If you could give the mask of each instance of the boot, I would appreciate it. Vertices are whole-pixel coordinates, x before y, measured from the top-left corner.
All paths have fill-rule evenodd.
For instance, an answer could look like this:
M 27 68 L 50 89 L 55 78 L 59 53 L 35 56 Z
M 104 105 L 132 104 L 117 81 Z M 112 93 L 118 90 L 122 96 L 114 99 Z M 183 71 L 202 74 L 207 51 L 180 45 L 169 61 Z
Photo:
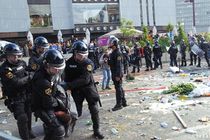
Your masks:
M 123 108 L 122 105 L 115 105 L 112 109 L 112 111 L 116 111 L 119 110 Z
M 97 139 L 104 139 L 104 138 L 103 134 L 100 133 L 99 128 L 99 114 L 97 113 L 93 113 L 95 114 L 91 114 L 91 118 L 93 123 L 93 130 L 94 132 L 93 136 Z
M 66 124 L 68 125 L 64 125 L 65 131 L 65 136 L 63 137 L 69 137 L 70 136 L 70 132 L 69 127 L 70 127 L 70 123 Z

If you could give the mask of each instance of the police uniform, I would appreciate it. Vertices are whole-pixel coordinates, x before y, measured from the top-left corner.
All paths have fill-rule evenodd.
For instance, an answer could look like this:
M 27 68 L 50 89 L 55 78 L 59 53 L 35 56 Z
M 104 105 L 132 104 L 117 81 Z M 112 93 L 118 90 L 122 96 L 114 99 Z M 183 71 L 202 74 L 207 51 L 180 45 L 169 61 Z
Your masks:
M 129 52 L 125 45 L 122 45 L 121 47 L 121 51 L 123 55 L 123 64 L 124 70 L 124 74 L 128 74 L 129 58 L 128 52 L 129 54 Z
M 35 113 L 35 116 L 39 118 L 44 122 L 45 134 L 45 140 L 62 140 L 63 138 L 65 133 L 64 128 L 61 123 L 58 119 L 55 114 L 55 108 L 57 108 L 59 106 L 56 98 L 56 87 L 58 80 L 59 79 L 55 77 L 57 76 L 52 76 L 48 74 L 44 67 L 41 67 L 35 74 L 33 78 L 33 82 L 32 86 L 33 92 L 33 107 L 32 107 Z
M 26 68 L 26 64 L 24 61 L 20 60 L 16 64 L 12 64 L 10 63 L 6 60 L 1 66 L 0 70 L 1 82 L 2 82 L 4 95 L 6 95 L 7 99 L 5 100 L 5 104 L 8 108 L 14 115 L 15 119 L 17 120 L 17 124 L 20 136 L 23 140 L 27 140 L 31 137 L 35 138 L 34 137 L 31 131 L 31 113 L 30 100 L 29 98 L 30 96 L 27 90 L 28 84 L 30 80 L 30 74 L 29 76 L 25 69 Z
M 155 43 L 155 44 L 153 48 L 153 52 L 154 56 L 153 61 L 154 59 L 154 69 L 158 68 L 159 64 L 162 70 L 162 60 L 161 62 L 162 52 L 161 47 L 157 44 L 159 43 Z
M 140 61 L 141 59 L 140 54 L 140 50 L 138 46 L 136 44 L 134 47 L 133 60 L 134 60 L 133 64 L 133 68 L 132 73 L 135 73 L 135 69 L 137 68 L 137 72 L 140 72 Z
M 90 110 L 91 118 L 93 123 L 93 127 L 94 133 L 99 133 L 99 113 L 98 106 L 97 102 L 99 101 L 99 97 L 95 84 L 92 73 L 93 69 L 94 66 L 92 61 L 91 60 L 87 58 L 84 62 L 80 63 L 76 62 L 74 58 L 74 56 L 71 57 L 71 58 L 67 60 L 66 65 L 66 67 L 64 71 L 65 72 L 65 76 L 64 81 L 67 82 L 69 87 L 71 91 L 71 94 L 75 102 L 78 114 L 78 116 L 81 116 L 82 114 L 82 109 L 84 98 L 88 102 L 89 110 Z
M 151 61 L 152 50 L 149 44 L 147 44 L 144 48 L 144 54 L 146 65 L 146 69 L 147 67 L 146 71 L 148 71 L 150 67 L 151 71 L 152 69 L 152 59 Z
M 40 67 L 40 65 L 42 65 L 43 58 L 34 50 L 32 51 L 32 55 L 29 59 L 28 66 L 28 71 L 34 72 L 38 70 Z
M 123 72 L 122 67 L 123 69 L 123 59 L 122 54 L 119 49 L 120 48 L 116 48 L 110 55 L 109 63 L 112 75 L 112 79 L 114 83 L 116 91 L 116 108 L 121 108 L 123 106 L 127 106 L 126 102 L 125 95 L 122 85 Z M 115 77 L 119 77 L 121 79 L 118 81 L 116 81 Z
M 185 44 L 183 40 L 182 40 L 180 44 L 180 48 L 181 58 L 181 66 L 187 66 L 186 57 L 186 50 L 187 46 Z
M 173 66 L 171 67 L 176 66 L 177 67 L 178 66 L 177 63 L 177 58 L 178 48 L 174 45 L 176 44 L 172 43 L 168 51 L 168 52 L 170 55 L 170 66 Z
M 200 47 L 204 52 L 204 57 L 207 63 L 208 67 L 210 67 L 210 65 L 208 55 L 208 50 L 210 47 L 210 45 L 202 38 L 200 45 Z M 201 61 L 201 59 L 202 58 L 198 57 L 198 63 L 197 67 L 201 67 L 201 63 L 200 65 Z

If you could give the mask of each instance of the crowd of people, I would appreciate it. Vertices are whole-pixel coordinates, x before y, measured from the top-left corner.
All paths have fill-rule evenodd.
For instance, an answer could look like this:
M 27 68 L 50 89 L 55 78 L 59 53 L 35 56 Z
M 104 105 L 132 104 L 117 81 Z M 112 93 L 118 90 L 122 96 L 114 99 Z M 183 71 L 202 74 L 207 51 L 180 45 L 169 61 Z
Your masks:
M 71 50 L 72 56 L 66 60 L 63 58 L 63 48 L 58 46 L 50 45 L 45 37 L 39 36 L 34 41 L 34 45 L 30 53 L 28 64 L 19 58 L 24 54 L 18 45 L 11 43 L 6 45 L 3 52 L 4 61 L 0 68 L 0 74 L 3 94 L 5 98 L 5 104 L 9 110 L 13 113 L 14 117 L 17 121 L 18 130 L 21 138 L 27 140 L 35 138 L 31 125 L 32 111 L 34 114 L 35 118 L 39 118 L 43 123 L 45 135 L 44 140 L 61 140 L 70 135 L 73 131 L 77 120 L 82 115 L 83 101 L 86 99 L 93 124 L 93 137 L 103 140 L 104 136 L 100 131 L 100 121 L 98 103 L 101 105 L 100 98 L 93 75 L 96 69 L 101 68 L 103 73 L 102 90 L 110 90 L 110 80 L 112 80 L 116 91 L 116 103 L 111 111 L 116 111 L 128 106 L 124 90 L 122 85 L 123 81 L 123 75 L 130 73 L 129 67 L 131 67 L 131 73 L 140 72 L 143 57 L 145 60 L 146 67 L 145 71 L 154 70 L 158 68 L 163 69 L 161 58 L 163 54 L 162 46 L 159 45 L 158 38 L 154 39 L 154 45 L 151 45 L 149 41 L 145 41 L 146 46 L 142 47 L 136 43 L 130 49 L 125 42 L 120 44 L 119 39 L 114 36 L 110 36 L 108 43 L 108 47 L 104 49 L 97 47 L 96 43 L 91 41 L 89 45 L 82 41 L 76 40 L 73 42 Z M 201 68 L 201 59 L 204 57 L 209 68 L 210 66 L 208 54 L 209 46 L 204 37 L 197 39 L 196 36 L 189 36 L 188 41 L 189 41 L 190 65 L 196 65 Z M 186 60 L 187 46 L 186 41 L 182 39 L 180 42 L 171 41 L 170 46 L 167 51 L 170 56 L 170 66 L 178 66 L 177 59 L 178 52 L 181 56 L 181 62 L 180 66 L 187 66 L 187 58 Z M 71 91 L 71 95 L 74 100 L 76 106 L 77 112 L 71 112 L 68 90 Z

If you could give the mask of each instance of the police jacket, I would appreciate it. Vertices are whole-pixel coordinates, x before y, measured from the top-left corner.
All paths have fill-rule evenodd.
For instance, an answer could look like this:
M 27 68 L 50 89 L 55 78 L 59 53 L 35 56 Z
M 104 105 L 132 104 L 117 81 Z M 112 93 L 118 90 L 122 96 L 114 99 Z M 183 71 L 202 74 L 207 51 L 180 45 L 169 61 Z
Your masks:
M 56 79 L 56 76 L 52 76 L 48 74 L 44 67 L 42 66 L 35 74 L 32 81 L 32 91 L 33 103 L 36 109 L 34 110 L 48 110 L 53 111 L 56 106 L 57 106 L 57 102 L 55 97 L 57 82 L 58 84 L 58 79 Z
M 159 45 L 155 45 L 153 48 L 153 50 L 154 56 L 158 57 L 162 57 L 162 51 L 160 46 Z
M 28 66 L 27 70 L 28 68 L 28 71 L 34 72 L 38 70 L 40 67 L 41 64 L 42 66 L 42 58 L 43 60 L 42 56 L 41 56 L 34 50 L 32 53 L 32 55 L 29 59 Z
M 146 46 L 145 48 L 144 46 L 144 53 L 145 57 L 148 56 L 152 57 L 151 56 L 152 54 L 152 50 L 150 46 Z
M 112 75 L 112 77 L 123 77 L 123 59 L 121 51 L 120 52 L 119 48 L 117 48 L 110 54 L 110 58 L 108 62 L 109 63 Z
M 19 60 L 17 64 L 12 64 L 7 61 L 7 60 L 1 65 L 0 70 L 0 75 L 2 84 L 4 89 L 5 95 L 12 98 L 15 97 L 20 97 L 24 94 L 26 94 L 27 85 L 30 80 L 30 76 L 26 70 L 25 71 L 26 65 L 25 61 Z
M 209 51 L 207 50 L 210 49 L 210 45 L 206 42 L 201 42 L 200 44 L 200 48 L 205 52 Z
M 172 46 L 169 48 L 168 53 L 172 56 L 176 56 L 178 51 L 177 47 L 175 46 L 176 45 Z
M 183 56 L 185 54 L 187 46 L 183 43 L 181 44 L 180 45 L 180 52 Z
M 68 84 L 68 86 L 72 92 L 79 92 L 88 94 L 94 98 L 95 98 L 95 101 L 98 101 L 99 98 L 97 90 L 95 85 L 95 81 L 94 81 L 92 73 L 94 66 L 93 62 L 89 59 L 88 58 L 84 60 L 85 61 L 78 63 L 80 62 L 75 61 L 74 56 L 73 56 L 66 61 L 66 66 L 64 71 L 65 75 L 64 81 Z

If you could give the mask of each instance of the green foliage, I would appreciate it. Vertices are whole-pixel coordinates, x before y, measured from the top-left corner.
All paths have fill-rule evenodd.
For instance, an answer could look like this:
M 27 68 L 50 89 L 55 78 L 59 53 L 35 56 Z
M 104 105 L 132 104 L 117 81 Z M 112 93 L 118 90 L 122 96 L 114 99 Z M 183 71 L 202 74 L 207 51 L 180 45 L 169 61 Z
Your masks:
M 203 35 L 207 42 L 210 42 L 210 33 L 204 33 Z
M 177 85 L 173 85 L 168 89 L 170 90 L 163 91 L 162 94 L 165 94 L 176 93 L 180 95 L 187 95 L 196 87 L 194 85 L 190 83 L 185 83 L 187 84 L 184 83 L 182 83 Z
M 166 48 L 167 47 L 171 46 L 170 45 L 170 38 L 167 36 L 162 36 L 160 37 L 158 42 L 161 47 L 163 52 L 166 52 L 167 51 Z
M 169 23 L 166 28 L 167 32 L 172 32 L 174 27 L 171 23 Z
M 147 26 L 143 25 L 142 29 L 143 33 L 143 38 L 142 38 L 145 42 L 147 40 L 148 30 Z
M 175 42 L 179 44 L 182 39 L 184 39 L 185 44 L 188 46 L 189 49 L 188 37 L 187 36 L 185 32 L 184 33 L 184 28 L 179 21 L 178 26 L 178 35 L 176 39 L 175 37 Z
M 123 18 L 122 20 L 121 18 L 120 28 L 121 32 L 122 32 L 124 37 L 129 37 L 135 34 L 136 33 L 134 29 L 135 29 L 133 25 L 133 22 L 129 20 L 127 20 Z

